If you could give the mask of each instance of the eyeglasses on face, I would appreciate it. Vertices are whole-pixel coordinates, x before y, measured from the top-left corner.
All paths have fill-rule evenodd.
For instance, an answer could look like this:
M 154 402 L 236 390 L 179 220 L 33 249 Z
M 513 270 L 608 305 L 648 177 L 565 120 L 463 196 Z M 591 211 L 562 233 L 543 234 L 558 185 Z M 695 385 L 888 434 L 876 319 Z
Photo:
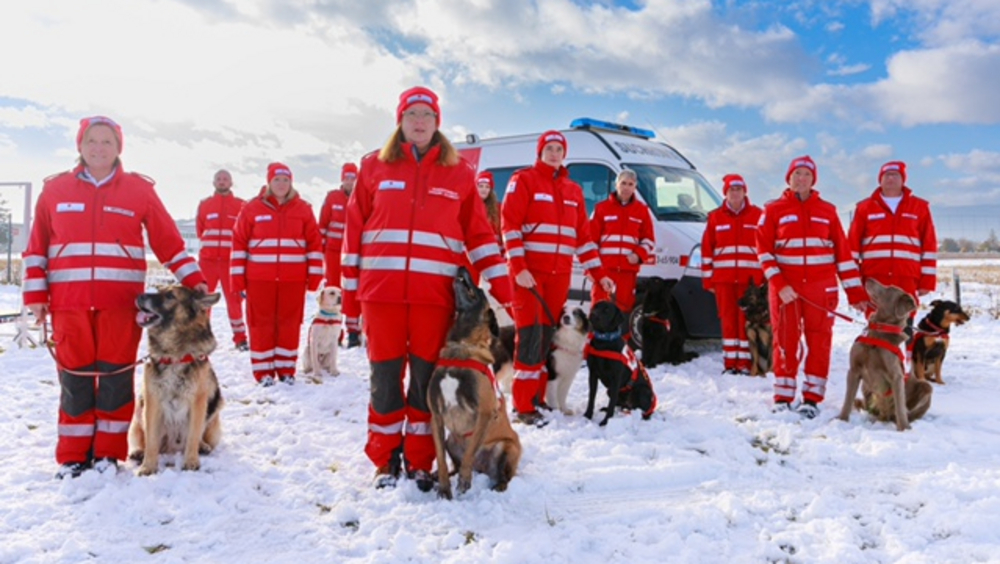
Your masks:
M 403 117 L 411 120 L 417 120 L 421 121 L 434 119 L 438 116 L 435 112 L 427 110 L 417 110 L 411 109 L 403 112 Z

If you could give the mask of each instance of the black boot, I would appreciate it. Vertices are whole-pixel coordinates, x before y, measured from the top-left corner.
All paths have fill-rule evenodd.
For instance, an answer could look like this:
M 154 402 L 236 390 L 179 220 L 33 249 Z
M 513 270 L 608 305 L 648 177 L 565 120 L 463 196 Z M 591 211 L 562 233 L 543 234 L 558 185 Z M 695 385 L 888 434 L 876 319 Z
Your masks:
M 350 331 L 348 334 L 348 342 L 347 347 L 348 349 L 358 347 L 361 345 L 360 338 L 360 332 Z

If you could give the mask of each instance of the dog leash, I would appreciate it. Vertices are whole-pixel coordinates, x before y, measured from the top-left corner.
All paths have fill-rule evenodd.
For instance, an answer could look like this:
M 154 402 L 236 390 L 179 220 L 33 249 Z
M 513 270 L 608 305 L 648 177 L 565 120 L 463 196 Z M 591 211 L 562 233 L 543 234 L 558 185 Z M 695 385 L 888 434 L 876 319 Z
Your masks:
M 557 324 L 556 320 L 546 303 L 537 290 L 536 286 L 532 286 L 528 289 L 541 305 L 541 306 L 549 321 L 552 326 L 556 326 Z
M 805 303 L 849 322 L 859 324 L 866 324 L 866 323 L 853 318 L 847 315 L 830 308 L 820 305 L 800 295 L 796 297 Z
M 59 363 L 55 353 L 55 342 L 49 338 L 48 331 L 48 323 L 47 321 L 42 324 L 43 334 L 43 340 L 49 353 L 56 365 L 58 371 L 77 376 L 95 377 L 110 376 L 129 371 L 151 359 L 151 356 L 147 355 L 139 359 L 132 364 L 110 372 L 84 371 L 73 370 L 66 368 Z

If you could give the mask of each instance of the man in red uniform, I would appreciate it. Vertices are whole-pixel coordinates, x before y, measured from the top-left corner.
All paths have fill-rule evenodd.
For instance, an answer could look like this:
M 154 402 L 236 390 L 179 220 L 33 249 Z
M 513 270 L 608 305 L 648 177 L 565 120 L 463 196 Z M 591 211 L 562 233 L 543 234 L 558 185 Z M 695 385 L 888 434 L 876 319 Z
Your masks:
M 818 405 L 825 397 L 832 341 L 833 312 L 838 304 L 838 276 L 852 306 L 860 308 L 867 299 L 835 206 L 822 199 L 813 187 L 818 177 L 816 164 L 808 155 L 791 160 L 786 177 L 789 186 L 779 198 L 766 204 L 758 225 L 757 240 L 758 259 L 769 282 L 769 297 L 775 345 L 773 370 L 775 375 L 774 408 L 776 412 L 789 411 L 796 394 L 796 376 L 800 362 L 800 340 L 804 335 L 807 352 L 804 365 L 805 378 L 802 394 L 803 401 L 797 410 L 802 417 L 812 419 L 819 414 Z
M 514 278 L 515 372 L 512 393 L 514 408 L 521 423 L 539 426 L 547 423 L 536 408 L 537 397 L 546 384 L 545 361 L 570 284 L 573 254 L 577 255 L 587 275 L 609 293 L 614 292 L 614 283 L 604 274 L 596 247 L 591 236 L 582 189 L 569 178 L 567 169 L 563 165 L 567 148 L 566 138 L 559 131 L 547 131 L 538 138 L 535 166 L 516 172 L 509 182 L 502 206 L 501 221 L 511 274 Z
M 135 300 L 144 290 L 146 267 L 143 230 L 158 260 L 186 286 L 207 291 L 198 263 L 187 252 L 176 225 L 155 192 L 153 181 L 142 175 L 124 171 L 119 157 L 124 143 L 120 126 L 106 116 L 81 119 L 76 141 L 81 163 L 73 170 L 47 178 L 37 203 L 29 243 L 23 254 L 25 273 L 23 301 L 41 323 L 51 312 L 56 361 L 61 389 L 56 460 L 61 466 L 55 477 L 75 477 L 92 467 L 102 471 L 113 468 L 127 456 L 127 433 L 134 409 L 134 367 L 142 331 L 137 324 Z
M 762 210 L 749 202 L 746 183 L 740 175 L 730 174 L 723 177 L 723 193 L 726 200 L 716 209 L 709 213 L 702 241 L 702 281 L 705 289 L 714 293 L 721 322 L 724 368 L 724 373 L 749 375 L 751 358 L 745 327 L 745 315 L 738 305 L 738 300 L 745 293 L 750 281 L 757 285 L 763 284 L 763 274 L 757 257 L 756 244 L 756 229 Z
M 197 210 L 196 229 L 200 242 L 200 247 L 198 263 L 206 279 L 210 292 L 214 292 L 220 281 L 222 287 L 235 346 L 240 352 L 248 350 L 246 330 L 243 318 L 243 306 L 241 294 L 233 290 L 230 281 L 230 264 L 232 249 L 233 228 L 245 202 L 232 193 L 232 178 L 227 170 L 220 170 L 215 173 L 213 184 L 216 191 L 212 196 L 201 201 Z
M 862 282 L 872 277 L 884 285 L 894 285 L 913 295 L 916 300 L 936 289 L 937 237 L 928 202 L 914 195 L 906 185 L 906 163 L 892 160 L 881 167 L 878 178 L 879 186 L 870 197 L 857 203 L 848 237 L 855 259 L 859 262 Z M 912 351 L 912 338 L 907 341 L 907 362 Z M 911 325 L 916 311 L 909 317 Z
M 346 216 L 347 205 L 357 179 L 358 167 L 353 163 L 345 163 L 342 167 L 340 188 L 329 191 L 321 208 L 318 222 L 323 242 L 326 285 L 342 287 L 341 274 L 341 255 Z M 352 348 L 360 345 L 360 318 L 352 316 L 345 316 L 345 325 L 348 335 L 348 348 Z
M 592 303 L 613 298 L 614 302 L 627 316 L 634 306 L 636 281 L 640 267 L 655 249 L 655 236 L 651 214 L 647 205 L 635 197 L 637 186 L 637 176 L 634 170 L 624 169 L 618 174 L 616 181 L 616 191 L 605 200 L 596 205 L 590 221 L 590 230 L 594 241 L 597 245 L 605 275 L 613 281 L 615 289 L 613 297 L 598 284 L 592 287 Z

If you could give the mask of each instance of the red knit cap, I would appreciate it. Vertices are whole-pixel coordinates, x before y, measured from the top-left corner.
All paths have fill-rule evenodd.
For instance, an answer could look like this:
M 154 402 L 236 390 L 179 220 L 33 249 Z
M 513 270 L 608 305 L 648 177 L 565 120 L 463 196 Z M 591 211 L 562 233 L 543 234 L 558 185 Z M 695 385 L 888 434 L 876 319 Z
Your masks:
M 795 169 L 802 167 L 809 169 L 813 175 L 812 185 L 815 185 L 818 179 L 818 171 L 815 163 L 810 156 L 807 155 L 799 157 L 792 160 L 788 168 L 785 179 L 790 185 L 790 178 Z
M 341 177 L 341 182 L 349 179 L 356 179 L 358 172 L 358 167 L 353 163 L 346 163 L 342 166 Z
M 288 176 L 290 181 L 292 180 L 293 176 L 290 168 L 286 165 L 279 162 L 273 162 L 268 165 L 267 172 L 267 181 L 268 186 L 275 176 L 280 175 Z
M 896 171 L 901 175 L 903 184 L 905 185 L 907 178 L 905 161 L 891 161 L 882 165 L 878 177 L 879 184 L 881 185 L 883 175 L 887 172 L 892 171 Z
M 557 142 L 561 144 L 564 151 L 564 156 L 568 151 L 568 146 L 565 138 L 561 132 L 554 130 L 550 130 L 545 132 L 539 137 L 537 147 L 537 156 L 540 157 L 546 144 L 550 142 Z
M 477 185 L 483 182 L 487 182 L 492 190 L 495 187 L 493 174 L 489 171 L 482 171 L 477 174 L 476 180 Z
M 723 195 L 726 195 L 731 187 L 741 187 L 745 193 L 748 189 L 744 180 L 743 177 L 737 174 L 730 174 L 723 177 Z
M 434 92 L 425 87 L 419 86 L 408 89 L 400 94 L 397 110 L 397 126 L 402 120 L 403 114 L 407 109 L 416 104 L 421 103 L 428 105 L 436 115 L 435 120 L 436 125 L 440 127 L 441 115 L 438 98 Z
M 81 119 L 76 139 L 78 152 L 81 150 L 83 138 L 87 130 L 94 125 L 103 124 L 108 126 L 113 130 L 118 142 L 119 154 L 123 149 L 123 136 L 121 128 L 118 124 L 109 118 L 102 116 L 95 116 Z

